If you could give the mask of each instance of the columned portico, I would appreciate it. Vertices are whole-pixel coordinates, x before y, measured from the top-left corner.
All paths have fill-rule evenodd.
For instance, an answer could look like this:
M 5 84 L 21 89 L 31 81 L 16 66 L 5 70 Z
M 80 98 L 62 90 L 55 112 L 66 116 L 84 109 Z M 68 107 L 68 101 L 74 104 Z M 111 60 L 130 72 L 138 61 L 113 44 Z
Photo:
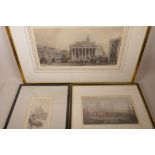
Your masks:
M 85 61 L 90 61 L 95 58 L 96 54 L 98 48 L 101 48 L 94 43 L 96 42 L 91 42 L 89 38 L 90 37 L 86 38 L 86 41 L 78 42 L 77 42 L 74 44 L 70 46 L 70 55 L 71 61 L 82 61 L 80 60 Z
M 71 59 L 75 59 L 73 60 L 78 59 L 90 59 L 94 57 L 95 56 L 95 52 L 96 48 L 94 47 L 90 48 L 92 47 L 71 47 L 70 49 Z

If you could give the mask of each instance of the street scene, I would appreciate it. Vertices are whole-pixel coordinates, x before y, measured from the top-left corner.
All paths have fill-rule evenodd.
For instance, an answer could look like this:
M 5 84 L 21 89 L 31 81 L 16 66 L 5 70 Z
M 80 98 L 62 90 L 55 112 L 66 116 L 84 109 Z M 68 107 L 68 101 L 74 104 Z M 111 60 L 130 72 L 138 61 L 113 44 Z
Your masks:
M 120 48 L 122 39 L 123 31 L 123 27 L 96 27 L 94 28 L 38 28 L 40 29 L 36 28 L 33 29 L 37 50 L 37 51 L 41 66 L 85 66 L 106 65 L 116 65 L 119 57 Z
M 87 125 L 91 124 L 137 124 L 138 122 L 134 109 L 131 103 L 129 102 L 133 102 L 128 97 L 124 98 L 125 97 L 111 97 L 113 98 L 107 97 L 85 97 L 83 99 L 83 124 Z

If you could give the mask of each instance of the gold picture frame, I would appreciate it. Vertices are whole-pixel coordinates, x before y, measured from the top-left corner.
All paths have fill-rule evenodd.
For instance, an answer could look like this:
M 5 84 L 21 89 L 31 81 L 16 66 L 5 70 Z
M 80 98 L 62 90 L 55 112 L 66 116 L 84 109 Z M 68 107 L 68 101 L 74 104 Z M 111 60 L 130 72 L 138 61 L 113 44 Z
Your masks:
M 141 46 L 141 51 L 136 65 L 134 71 L 132 78 L 130 82 L 95 82 L 97 83 L 108 84 L 125 83 L 129 84 L 127 83 L 132 83 L 134 82 L 139 68 L 141 61 L 144 51 L 147 41 L 148 38 L 151 30 L 151 26 L 147 26 L 147 32 L 146 32 L 142 47 Z M 6 31 L 11 45 L 14 56 L 16 60 L 17 65 L 21 76 L 21 80 L 22 78 L 23 83 L 31 83 L 31 82 L 27 82 L 25 77 L 24 72 L 22 68 L 22 66 L 20 62 L 19 58 L 17 54 L 17 52 L 13 38 L 10 30 L 9 26 L 5 26 Z M 71 82 L 69 82 L 74 84 L 79 83 L 87 83 L 87 82 Z M 32 82 L 38 84 L 41 83 L 50 83 L 48 82 Z M 92 82 L 88 82 L 89 85 L 89 83 L 90 83 Z

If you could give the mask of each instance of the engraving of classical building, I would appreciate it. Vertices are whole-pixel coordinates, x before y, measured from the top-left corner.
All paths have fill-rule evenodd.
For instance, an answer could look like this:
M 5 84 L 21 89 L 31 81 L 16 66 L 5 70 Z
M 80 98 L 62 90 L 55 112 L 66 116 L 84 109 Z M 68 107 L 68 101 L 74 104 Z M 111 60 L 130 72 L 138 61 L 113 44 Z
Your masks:
M 69 46 L 69 50 L 65 49 L 53 48 L 54 47 L 41 46 L 37 45 L 37 50 L 40 61 L 40 64 L 53 65 L 58 65 L 56 64 L 65 65 L 109 65 L 113 65 L 117 64 L 117 62 L 119 54 L 121 42 L 121 38 L 112 39 L 109 43 L 109 51 L 107 52 L 104 51 L 102 46 L 99 45 L 94 42 L 90 41 L 89 37 L 87 37 L 85 41 L 78 41 L 73 44 Z
M 105 52 L 104 54 L 102 47 L 101 49 L 101 46 L 96 45 L 96 43 L 95 42 L 91 42 L 88 36 L 86 40 L 87 41 L 77 42 L 74 44 L 70 45 L 70 59 L 72 62 L 81 61 L 88 61 L 95 60 L 97 56 L 101 56 L 103 57 L 105 56 Z

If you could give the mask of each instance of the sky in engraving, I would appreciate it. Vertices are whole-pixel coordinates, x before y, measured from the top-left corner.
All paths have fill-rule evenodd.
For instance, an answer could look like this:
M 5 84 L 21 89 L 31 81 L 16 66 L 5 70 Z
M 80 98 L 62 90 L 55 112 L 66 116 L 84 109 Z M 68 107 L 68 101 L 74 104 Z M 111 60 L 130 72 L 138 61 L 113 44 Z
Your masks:
M 111 39 L 115 39 L 121 37 L 122 37 L 123 33 L 124 27 L 32 27 L 36 44 L 37 45 L 45 46 L 49 47 L 53 47 L 62 50 L 69 50 L 69 46 L 77 41 L 86 41 L 86 37 L 87 39 L 88 35 L 91 42 L 96 42 L 97 45 L 102 46 L 103 50 L 107 53 L 109 50 L 109 43 Z
M 130 97 L 126 96 L 119 96 L 121 97 L 117 96 L 119 97 L 83 97 L 83 100 L 84 108 L 95 109 L 97 110 L 104 109 L 104 111 L 128 111 L 128 108 L 132 108 L 132 101 Z

